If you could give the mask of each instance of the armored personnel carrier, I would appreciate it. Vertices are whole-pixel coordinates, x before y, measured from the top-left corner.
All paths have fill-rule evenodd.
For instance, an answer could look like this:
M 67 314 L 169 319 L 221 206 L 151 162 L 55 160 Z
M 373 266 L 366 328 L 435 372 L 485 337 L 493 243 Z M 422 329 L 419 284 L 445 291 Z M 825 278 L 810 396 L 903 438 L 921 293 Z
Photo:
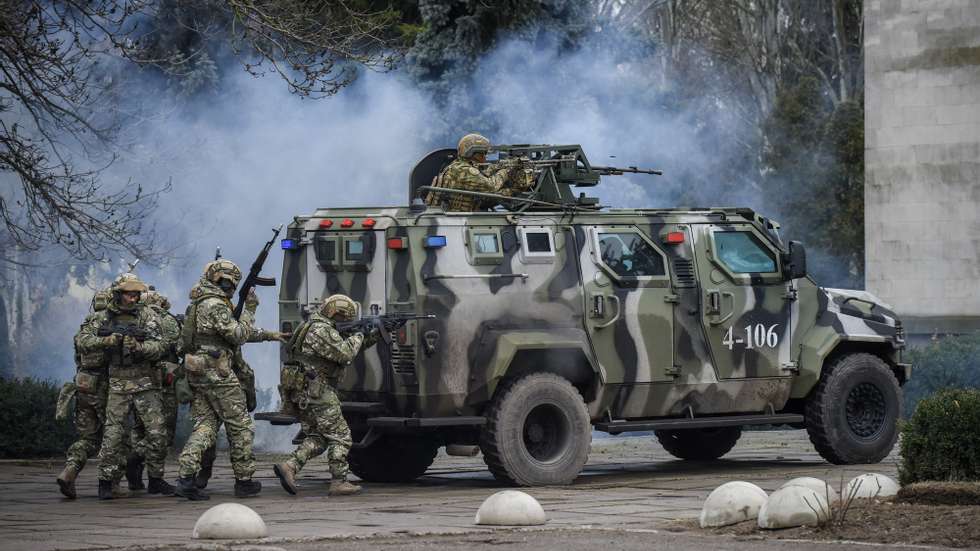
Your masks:
M 873 463 L 885 457 L 894 446 L 902 407 L 901 389 L 912 369 L 901 360 L 905 334 L 894 312 L 867 292 L 822 288 L 807 276 L 804 245 L 780 240 L 778 224 L 746 208 L 660 209 L 606 209 L 580 191 L 598 184 L 604 176 L 643 170 L 593 166 L 579 146 L 496 146 L 499 161 L 516 157 L 534 175 L 534 190 L 516 197 L 483 196 L 496 210 L 462 213 L 426 206 L 420 201 L 438 171 L 453 159 L 455 150 L 439 150 L 424 157 L 410 174 L 408 207 L 323 208 L 294 219 L 287 231 L 279 305 L 281 329 L 290 332 L 323 297 L 344 292 L 360 303 L 363 315 L 432 314 L 434 318 L 409 321 L 359 357 L 341 377 L 343 410 L 355 436 L 349 464 L 355 474 L 367 481 L 409 481 L 426 472 L 441 445 L 479 445 L 489 470 L 500 481 L 520 485 L 569 484 L 586 464 L 593 429 L 614 434 L 653 430 L 668 453 L 687 460 L 715 460 L 731 450 L 746 425 L 786 425 L 807 430 L 816 450 L 832 464 Z M 274 413 L 256 416 L 280 424 L 294 421 Z

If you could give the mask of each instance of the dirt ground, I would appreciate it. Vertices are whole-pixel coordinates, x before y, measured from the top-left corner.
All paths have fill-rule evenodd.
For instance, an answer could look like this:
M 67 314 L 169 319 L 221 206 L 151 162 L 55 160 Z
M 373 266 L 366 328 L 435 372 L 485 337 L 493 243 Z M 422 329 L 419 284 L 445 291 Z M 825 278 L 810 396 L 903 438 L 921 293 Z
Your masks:
M 690 533 L 734 536 L 737 540 L 742 538 L 844 541 L 891 544 L 920 545 L 931 545 L 960 548 L 980 547 L 980 506 L 958 506 L 897 503 L 890 501 L 876 501 L 856 504 L 848 511 L 842 526 L 805 527 L 776 530 L 760 530 L 754 520 L 731 526 L 713 529 L 701 529 L 696 520 L 680 521 L 667 530 Z

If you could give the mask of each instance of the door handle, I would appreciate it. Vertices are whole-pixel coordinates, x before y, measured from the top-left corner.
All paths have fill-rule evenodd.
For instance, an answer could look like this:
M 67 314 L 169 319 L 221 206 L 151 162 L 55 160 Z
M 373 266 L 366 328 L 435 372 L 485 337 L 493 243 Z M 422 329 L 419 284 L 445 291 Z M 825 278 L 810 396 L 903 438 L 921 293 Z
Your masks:
M 710 315 L 721 316 L 714 319 L 709 320 L 710 325 L 718 325 L 727 322 L 734 314 L 734 292 L 713 290 L 708 292 L 708 302 L 706 314 Z M 731 299 L 732 307 L 726 314 L 722 315 L 723 304 L 726 297 Z
M 600 330 L 608 327 L 618 321 L 622 311 L 621 302 L 618 296 L 614 295 L 608 295 L 608 299 L 615 304 L 615 315 L 612 316 L 610 320 L 604 323 L 595 325 L 595 329 Z

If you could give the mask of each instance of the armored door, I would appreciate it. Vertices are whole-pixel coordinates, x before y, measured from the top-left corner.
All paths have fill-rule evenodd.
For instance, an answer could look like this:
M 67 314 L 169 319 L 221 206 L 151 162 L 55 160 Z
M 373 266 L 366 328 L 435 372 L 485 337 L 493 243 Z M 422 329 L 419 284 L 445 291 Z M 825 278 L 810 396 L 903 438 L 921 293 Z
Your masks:
M 673 358 L 673 305 L 666 256 L 645 232 L 632 225 L 616 226 L 583 226 L 575 234 L 583 239 L 581 262 L 585 298 L 586 326 L 596 356 L 603 370 L 606 384 L 644 384 L 672 380 Z
M 778 377 L 790 374 L 791 319 L 792 301 L 796 298 L 781 277 L 778 249 L 750 224 L 695 225 L 697 263 L 702 292 L 701 317 L 719 379 Z

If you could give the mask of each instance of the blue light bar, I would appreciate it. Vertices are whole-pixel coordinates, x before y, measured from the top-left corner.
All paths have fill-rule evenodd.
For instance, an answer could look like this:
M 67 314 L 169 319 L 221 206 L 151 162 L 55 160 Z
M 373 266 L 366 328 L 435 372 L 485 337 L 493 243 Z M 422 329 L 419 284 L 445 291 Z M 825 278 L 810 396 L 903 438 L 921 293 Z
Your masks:
M 281 239 L 281 248 L 284 250 L 294 250 L 299 248 L 299 244 L 296 240 L 292 239 Z
M 446 246 L 447 242 L 445 236 L 439 235 L 429 236 L 425 237 L 424 246 L 426 248 L 441 248 Z

